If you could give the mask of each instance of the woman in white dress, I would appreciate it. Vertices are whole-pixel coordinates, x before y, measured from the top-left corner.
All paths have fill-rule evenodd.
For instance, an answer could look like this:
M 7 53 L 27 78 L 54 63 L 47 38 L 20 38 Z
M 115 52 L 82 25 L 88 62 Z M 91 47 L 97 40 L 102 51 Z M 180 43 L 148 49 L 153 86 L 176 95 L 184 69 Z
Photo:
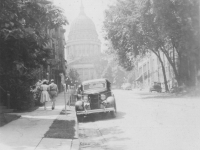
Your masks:
M 46 102 L 49 102 L 50 101 L 49 92 L 48 94 L 49 86 L 47 85 L 47 81 L 44 81 L 42 85 L 41 86 L 41 92 L 42 90 L 40 101 L 42 103 L 44 103 L 44 108 L 46 111 Z

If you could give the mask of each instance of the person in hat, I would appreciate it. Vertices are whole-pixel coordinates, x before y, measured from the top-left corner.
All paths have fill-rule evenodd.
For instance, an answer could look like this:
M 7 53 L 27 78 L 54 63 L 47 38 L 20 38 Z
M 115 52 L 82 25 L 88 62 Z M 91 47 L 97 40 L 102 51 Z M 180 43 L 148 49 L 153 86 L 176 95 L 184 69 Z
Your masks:
M 49 86 L 49 92 L 52 103 L 52 110 L 56 109 L 55 108 L 55 104 L 56 98 L 58 94 L 58 88 L 56 84 L 55 84 L 53 79 L 51 79 L 51 84 Z
M 41 93 L 40 102 L 43 103 L 44 103 L 44 108 L 46 111 L 46 102 L 49 102 L 50 101 L 49 92 L 48 94 L 49 87 L 50 86 L 48 86 L 46 81 L 43 81 L 43 83 L 40 88 L 42 92 Z

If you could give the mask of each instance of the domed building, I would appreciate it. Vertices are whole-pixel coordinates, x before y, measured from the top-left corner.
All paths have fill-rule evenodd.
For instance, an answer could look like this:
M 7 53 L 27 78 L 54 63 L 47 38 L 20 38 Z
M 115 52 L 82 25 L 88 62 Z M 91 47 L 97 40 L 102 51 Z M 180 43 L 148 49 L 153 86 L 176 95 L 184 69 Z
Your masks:
M 79 74 L 79 77 L 82 81 L 90 79 L 94 79 L 97 78 L 97 73 L 96 73 L 94 64 L 92 60 L 94 58 L 100 54 L 101 48 L 101 44 L 99 38 L 98 40 L 98 35 L 94 24 L 92 20 L 85 14 L 83 4 L 81 3 L 80 11 L 79 15 L 71 25 L 68 37 L 68 40 L 66 44 L 65 58 L 67 59 L 68 63 L 68 68 L 72 68 L 76 70 Z

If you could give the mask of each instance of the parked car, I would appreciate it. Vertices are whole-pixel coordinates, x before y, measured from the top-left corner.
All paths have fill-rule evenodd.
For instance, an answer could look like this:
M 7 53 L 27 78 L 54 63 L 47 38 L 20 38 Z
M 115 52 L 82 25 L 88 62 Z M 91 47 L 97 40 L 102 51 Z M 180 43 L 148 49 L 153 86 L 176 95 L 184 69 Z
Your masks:
M 75 104 L 75 108 L 78 121 L 79 120 L 86 115 L 97 113 L 109 113 L 113 116 L 111 117 L 116 117 L 117 110 L 116 105 L 116 101 L 114 95 L 111 90 L 111 83 L 106 79 L 93 79 L 95 80 L 90 80 L 82 82 L 80 86 L 78 87 L 77 92 L 77 100 Z
M 132 85 L 129 83 L 125 83 L 122 85 L 122 89 L 125 90 L 132 90 Z
M 154 82 L 154 84 L 150 87 L 149 91 L 152 92 L 152 91 L 161 92 L 162 91 L 161 84 L 160 82 Z

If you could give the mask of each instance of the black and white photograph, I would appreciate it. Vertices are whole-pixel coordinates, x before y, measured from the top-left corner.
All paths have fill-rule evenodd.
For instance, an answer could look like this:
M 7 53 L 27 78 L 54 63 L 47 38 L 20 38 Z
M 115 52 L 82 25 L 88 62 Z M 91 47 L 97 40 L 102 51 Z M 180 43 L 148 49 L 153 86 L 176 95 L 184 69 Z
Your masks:
M 200 150 L 200 0 L 195 0 L 0 0 L 0 150 Z

